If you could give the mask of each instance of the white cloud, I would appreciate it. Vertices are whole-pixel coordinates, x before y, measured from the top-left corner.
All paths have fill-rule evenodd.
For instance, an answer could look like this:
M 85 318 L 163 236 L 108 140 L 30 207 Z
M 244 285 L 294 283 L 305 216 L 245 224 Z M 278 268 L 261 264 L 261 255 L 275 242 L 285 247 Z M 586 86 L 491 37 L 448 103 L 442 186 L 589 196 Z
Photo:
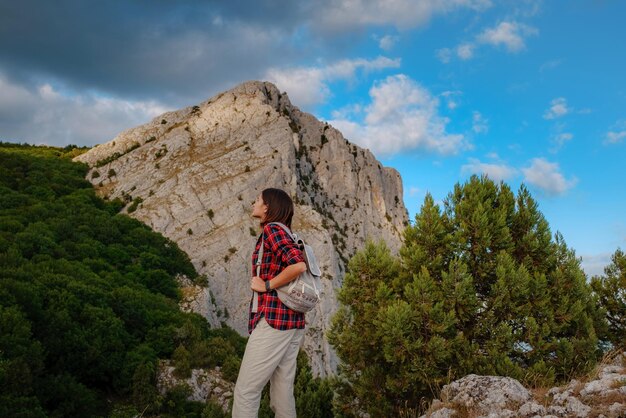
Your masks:
M 606 135 L 605 139 L 603 143 L 606 144 L 617 144 L 623 142 L 626 137 L 626 120 L 620 120 L 612 126 Z
M 335 30 L 346 30 L 371 25 L 376 25 L 380 26 L 391 25 L 401 29 L 406 29 L 426 25 L 434 15 L 448 13 L 458 9 L 465 8 L 481 11 L 489 8 L 492 4 L 490 0 L 424 0 L 417 2 L 413 0 L 394 0 L 390 2 L 374 0 L 330 0 L 327 4 L 318 6 L 319 16 L 318 24 L 328 29 Z
M 459 102 L 458 98 L 462 95 L 461 91 L 455 90 L 457 91 L 446 91 L 440 94 L 446 101 L 447 106 L 450 110 L 454 110 L 455 109 L 459 106 Z
M 563 116 L 569 113 L 572 109 L 568 108 L 567 101 L 565 98 L 562 97 L 551 100 L 551 107 L 545 111 L 543 115 L 544 119 L 555 119 Z
M 611 263 L 611 259 L 612 253 L 601 253 L 597 254 L 585 254 L 581 255 L 582 261 L 582 267 L 588 277 L 598 276 L 604 274 L 604 268 Z
M 407 76 L 402 74 L 388 77 L 376 83 L 370 90 L 371 104 L 366 108 L 363 124 L 347 119 L 337 119 L 329 121 L 343 133 L 345 137 L 377 154 L 391 155 L 406 150 L 418 149 L 448 155 L 470 147 L 463 135 L 446 133 L 446 126 L 449 120 L 438 114 L 439 101 L 425 88 Z
M 395 43 L 399 40 L 399 36 L 385 35 L 379 39 L 379 47 L 384 50 L 388 51 L 394 47 Z
M 549 150 L 551 153 L 555 153 L 559 151 L 563 146 L 565 143 L 571 141 L 574 137 L 572 133 L 566 132 L 559 132 L 552 137 L 551 140 L 554 145 L 554 147 Z M 558 130 L 562 129 L 561 127 L 557 127 Z
M 463 60 L 468 60 L 472 58 L 473 57 L 474 45 L 470 43 L 465 43 L 458 46 L 457 47 L 456 51 L 459 58 Z
M 511 178 L 517 174 L 517 170 L 514 168 L 505 164 L 486 163 L 474 158 L 470 158 L 469 163 L 462 166 L 461 170 L 463 174 L 485 174 L 491 179 L 497 182 Z
M 452 51 L 448 48 L 443 48 L 436 51 L 436 55 L 437 57 L 442 63 L 446 64 L 450 62 L 452 57 Z
M 578 179 L 574 178 L 566 179 L 560 171 L 558 163 L 553 163 L 541 158 L 534 158 L 530 166 L 522 169 L 525 181 L 543 190 L 549 195 L 561 195 L 576 185 Z
M 553 60 L 546 62 L 540 66 L 539 71 L 539 72 L 543 73 L 544 71 L 553 69 L 559 66 L 562 62 L 562 60 L 558 59 L 557 60 Z
M 276 68 L 268 70 L 264 78 L 276 84 L 279 89 L 288 93 L 292 102 L 300 107 L 304 107 L 325 102 L 330 95 L 330 89 L 326 83 L 328 80 L 324 70 L 321 68 L 308 68 L 278 69 Z
M 609 131 L 606 135 L 606 142 L 610 144 L 618 144 L 623 141 L 626 136 L 626 131 L 615 132 Z
M 561 146 L 565 143 L 573 139 L 573 134 L 566 132 L 562 133 L 558 133 L 554 138 L 555 143 L 559 146 Z
M 345 119 L 357 116 L 363 113 L 364 110 L 362 105 L 358 104 L 350 104 L 339 109 L 331 111 L 331 115 L 333 119 Z
M 421 193 L 421 189 L 417 187 L 413 186 L 411 186 L 408 191 L 409 195 L 409 196 L 413 197 L 419 195 L 417 194 Z
M 516 16 L 526 17 L 530 17 L 534 16 L 540 12 L 542 7 L 543 0 L 519 0 L 513 3 L 515 7 L 511 13 Z
M 392 59 L 380 56 L 373 60 L 360 59 L 342 60 L 325 67 L 278 68 L 269 69 L 264 78 L 276 84 L 278 88 L 288 93 L 292 102 L 298 106 L 305 107 L 325 102 L 330 96 L 329 82 L 341 79 L 345 80 L 353 78 L 357 70 L 370 71 L 380 70 L 388 68 L 396 68 L 400 66 L 400 59 Z
M 617 132 L 611 131 L 607 132 L 605 143 L 610 144 L 614 144 L 621 143 L 626 137 L 626 130 Z
M 473 58 L 475 51 L 479 45 L 484 44 L 495 46 L 503 46 L 510 52 L 518 52 L 525 49 L 525 38 L 538 34 L 538 30 L 527 25 L 515 22 L 503 21 L 493 28 L 486 29 L 481 33 L 476 36 L 474 42 L 461 42 L 454 50 L 458 58 L 462 60 L 468 60 Z M 449 63 L 453 55 L 453 50 L 449 48 L 443 48 L 436 51 L 437 58 L 443 63 Z
M 525 47 L 525 42 L 524 38 L 538 33 L 537 29 L 531 27 L 521 23 L 504 21 L 500 23 L 494 28 L 484 30 L 482 33 L 477 36 L 477 41 L 481 43 L 488 44 L 495 46 L 505 46 L 509 52 L 517 52 L 523 50 Z
M 485 133 L 489 130 L 488 124 L 488 120 L 483 117 L 480 112 L 476 111 L 473 112 L 472 121 L 472 130 L 476 133 Z
M 0 123 L 3 139 L 22 141 L 34 144 L 44 144 L 62 146 L 70 144 L 91 145 L 108 141 L 124 130 L 146 122 L 168 110 L 162 104 L 152 101 L 132 101 L 100 96 L 93 94 L 82 94 L 78 95 L 64 94 L 48 84 L 41 85 L 35 90 L 30 90 L 10 82 L 0 75 Z

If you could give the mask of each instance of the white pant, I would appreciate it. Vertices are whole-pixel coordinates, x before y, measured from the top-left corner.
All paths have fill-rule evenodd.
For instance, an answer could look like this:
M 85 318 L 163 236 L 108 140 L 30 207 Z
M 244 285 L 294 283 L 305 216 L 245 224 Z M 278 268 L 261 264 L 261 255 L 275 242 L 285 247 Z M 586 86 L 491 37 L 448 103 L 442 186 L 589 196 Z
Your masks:
M 295 377 L 297 356 L 304 334 L 304 329 L 278 330 L 271 327 L 262 316 L 248 340 L 234 391 L 234 400 L 232 414 L 232 418 L 257 418 L 262 391 L 269 379 L 270 383 L 270 405 L 275 414 L 275 418 L 296 418 L 295 400 L 293 393 L 293 385 Z

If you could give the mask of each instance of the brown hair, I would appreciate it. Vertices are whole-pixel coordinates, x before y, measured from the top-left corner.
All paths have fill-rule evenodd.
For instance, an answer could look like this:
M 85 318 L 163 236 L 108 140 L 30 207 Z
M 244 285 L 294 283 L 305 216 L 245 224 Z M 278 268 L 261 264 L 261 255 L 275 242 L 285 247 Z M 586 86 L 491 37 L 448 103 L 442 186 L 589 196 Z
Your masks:
M 267 205 L 268 210 L 265 216 L 265 220 L 260 224 L 264 226 L 268 223 L 275 222 L 279 222 L 291 228 L 291 223 L 294 212 L 294 205 L 290 196 L 284 190 L 273 188 L 267 188 L 262 191 L 262 196 L 263 202 Z

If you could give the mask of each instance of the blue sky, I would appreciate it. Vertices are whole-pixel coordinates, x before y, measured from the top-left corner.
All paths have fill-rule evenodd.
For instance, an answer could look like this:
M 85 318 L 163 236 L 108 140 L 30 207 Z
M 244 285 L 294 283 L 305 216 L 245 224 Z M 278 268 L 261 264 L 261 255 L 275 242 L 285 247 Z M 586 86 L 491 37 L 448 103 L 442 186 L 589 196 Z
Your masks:
M 458 0 L 322 0 L 315 2 L 237 1 L 114 1 L 94 3 L 84 1 L 0 0 L 0 139 L 18 142 L 91 145 L 108 141 L 121 131 L 145 122 L 162 112 L 197 103 L 249 79 L 269 80 L 288 93 L 294 104 L 339 128 L 349 140 L 370 149 L 386 165 L 398 169 L 403 177 L 406 207 L 413 218 L 428 191 L 441 202 L 456 183 L 475 173 L 506 181 L 515 191 L 522 182 L 528 186 L 554 231 L 558 230 L 581 258 L 587 274 L 599 274 L 617 247 L 626 248 L 626 196 L 621 175 L 626 158 L 626 28 L 626 3 L 622 1 Z

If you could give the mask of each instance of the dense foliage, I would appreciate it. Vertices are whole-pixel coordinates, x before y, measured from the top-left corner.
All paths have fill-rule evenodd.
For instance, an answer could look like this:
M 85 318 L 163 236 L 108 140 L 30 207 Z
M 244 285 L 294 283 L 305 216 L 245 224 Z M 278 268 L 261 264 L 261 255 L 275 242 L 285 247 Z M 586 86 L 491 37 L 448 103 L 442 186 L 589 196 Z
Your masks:
M 604 275 L 592 278 L 591 285 L 597 295 L 598 295 L 600 307 L 605 310 L 609 328 L 609 332 L 607 336 L 607 342 L 614 347 L 622 347 L 626 346 L 626 255 L 620 248 L 611 256 L 611 263 L 604 269 Z
M 0 143 L 0 416 L 38 417 L 43 416 L 106 416 L 114 409 L 114 415 L 131 416 L 141 411 L 169 416 L 197 416 L 209 406 L 188 402 L 180 394 L 183 388 L 162 397 L 156 391 L 157 359 L 170 359 L 177 350 L 191 353 L 187 367 L 223 366 L 226 379 L 235 380 L 246 341 L 230 329 L 210 330 L 205 319 L 198 315 L 181 312 L 178 307 L 179 291 L 175 278 L 180 273 L 200 284 L 205 278 L 198 276 L 186 255 L 171 241 L 152 231 L 139 221 L 118 213 L 122 205 L 119 201 L 106 202 L 97 197 L 90 183 L 83 179 L 88 168 L 69 159 L 83 151 L 73 146 L 64 149 Z M 125 402 L 128 414 L 119 415 Z
M 577 258 L 558 233 L 553 237 L 546 221 L 526 188 L 522 186 L 516 197 L 505 183 L 496 184 L 487 178 L 474 176 L 466 184 L 457 184 L 445 201 L 443 210 L 427 195 L 413 225 L 406 229 L 399 258 L 394 258 L 384 244 L 370 243 L 352 259 L 339 296 L 341 306 L 333 321 L 330 338 L 342 361 L 338 389 L 337 415 L 348 416 L 361 409 L 373 416 L 396 416 L 400 410 L 418 409 L 446 383 L 470 373 L 512 376 L 528 384 L 549 384 L 588 370 L 600 357 L 599 335 L 605 332 L 605 321 Z

